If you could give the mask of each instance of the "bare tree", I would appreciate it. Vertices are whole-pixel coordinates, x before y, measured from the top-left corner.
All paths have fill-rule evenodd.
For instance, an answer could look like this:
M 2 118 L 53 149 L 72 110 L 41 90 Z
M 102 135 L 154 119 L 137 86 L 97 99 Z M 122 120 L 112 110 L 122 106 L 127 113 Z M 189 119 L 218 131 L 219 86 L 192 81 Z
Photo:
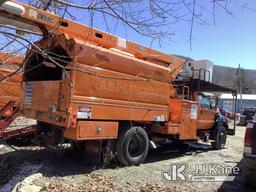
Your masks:
M 234 4 L 244 10 L 254 10 L 249 4 L 241 0 L 234 1 L 226 0 L 213 0 L 209 1 L 191 0 L 177 0 L 173 1 L 165 0 L 99 0 L 77 1 L 67 0 L 69 1 L 61 0 L 28 0 L 27 2 L 32 5 L 45 10 L 53 11 L 58 15 L 68 17 L 74 20 L 78 20 L 84 23 L 94 26 L 97 17 L 101 17 L 106 26 L 104 27 L 101 22 L 101 27 L 107 28 L 108 32 L 115 33 L 117 27 L 123 28 L 125 27 L 131 29 L 144 36 L 148 36 L 154 39 L 172 39 L 172 36 L 175 35 L 176 28 L 176 24 L 181 23 L 188 26 L 188 40 L 191 42 L 193 34 L 193 28 L 197 25 L 211 25 L 216 24 L 216 15 L 221 11 L 230 16 L 234 16 L 234 13 L 229 8 L 229 4 Z M 76 15 L 77 11 L 84 15 L 84 19 L 82 20 Z

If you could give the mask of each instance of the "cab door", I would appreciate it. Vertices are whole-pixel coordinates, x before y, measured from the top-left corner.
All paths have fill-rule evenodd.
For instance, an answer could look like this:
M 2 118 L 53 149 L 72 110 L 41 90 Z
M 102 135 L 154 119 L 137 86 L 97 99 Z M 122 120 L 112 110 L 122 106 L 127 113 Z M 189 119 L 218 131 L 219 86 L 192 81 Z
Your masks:
M 196 96 L 199 104 L 198 117 L 198 128 L 201 129 L 209 129 L 213 127 L 215 122 L 215 115 L 216 113 L 212 106 L 211 102 L 210 101 L 206 96 L 200 94 Z

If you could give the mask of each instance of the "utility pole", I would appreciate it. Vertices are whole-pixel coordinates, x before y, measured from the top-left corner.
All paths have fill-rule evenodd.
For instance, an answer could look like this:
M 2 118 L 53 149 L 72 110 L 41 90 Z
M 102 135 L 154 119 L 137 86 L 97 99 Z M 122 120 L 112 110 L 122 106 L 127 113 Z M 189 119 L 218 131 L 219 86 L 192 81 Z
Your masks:
M 242 93 L 243 95 L 242 91 L 243 89 L 242 88 L 242 84 L 241 71 L 241 67 L 239 63 L 238 74 L 239 82 L 239 86 L 240 100 L 240 113 L 242 113 L 243 109 L 243 102 Z

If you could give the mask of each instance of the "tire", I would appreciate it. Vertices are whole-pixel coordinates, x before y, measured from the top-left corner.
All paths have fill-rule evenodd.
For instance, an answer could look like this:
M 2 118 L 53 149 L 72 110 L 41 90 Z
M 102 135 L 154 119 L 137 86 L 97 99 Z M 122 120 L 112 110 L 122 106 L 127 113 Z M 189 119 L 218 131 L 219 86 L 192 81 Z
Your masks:
M 224 148 L 226 143 L 227 135 L 227 131 L 225 127 L 223 126 L 219 127 L 221 128 L 215 130 L 214 137 L 214 139 L 215 141 L 211 143 L 212 147 L 216 150 L 219 150 Z
M 40 135 L 40 134 L 44 134 L 48 133 L 51 129 L 51 125 L 47 123 L 41 121 L 37 121 L 37 129 L 36 133 Z
M 129 129 L 124 129 L 119 136 L 116 143 L 116 148 L 117 158 L 120 163 L 124 165 L 138 165 L 142 163 L 145 159 L 147 155 L 149 147 L 149 140 L 146 132 L 143 128 L 139 127 L 132 127 Z
M 252 185 L 254 181 L 253 180 L 253 176 L 250 169 L 248 167 L 244 167 L 244 184 L 247 186 L 251 186 Z
M 84 146 L 84 142 L 80 142 L 71 140 L 68 142 L 70 142 L 74 150 L 75 151 L 81 153 L 83 152 Z
M 256 169 L 255 162 L 256 164 L 256 159 L 252 158 L 250 158 L 244 157 L 243 162 L 243 175 L 244 179 L 243 177 L 244 185 L 246 186 L 253 187 L 251 186 L 256 187 L 255 181 L 256 177 Z

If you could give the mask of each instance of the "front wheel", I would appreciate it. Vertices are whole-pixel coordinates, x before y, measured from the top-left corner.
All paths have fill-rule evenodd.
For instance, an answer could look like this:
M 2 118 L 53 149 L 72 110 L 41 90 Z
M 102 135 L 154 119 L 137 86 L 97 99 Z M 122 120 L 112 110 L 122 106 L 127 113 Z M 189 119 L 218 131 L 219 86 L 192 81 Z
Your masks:
M 211 143 L 212 147 L 217 150 L 223 149 L 225 147 L 227 136 L 227 132 L 225 127 L 223 126 L 219 127 L 221 128 L 215 130 L 214 137 L 214 139 L 215 141 Z
M 138 165 L 142 163 L 145 159 L 147 155 L 149 147 L 149 140 L 146 132 L 143 128 L 139 127 L 132 127 L 129 129 L 124 129 L 119 136 L 116 145 L 117 158 L 120 163 L 126 165 Z

